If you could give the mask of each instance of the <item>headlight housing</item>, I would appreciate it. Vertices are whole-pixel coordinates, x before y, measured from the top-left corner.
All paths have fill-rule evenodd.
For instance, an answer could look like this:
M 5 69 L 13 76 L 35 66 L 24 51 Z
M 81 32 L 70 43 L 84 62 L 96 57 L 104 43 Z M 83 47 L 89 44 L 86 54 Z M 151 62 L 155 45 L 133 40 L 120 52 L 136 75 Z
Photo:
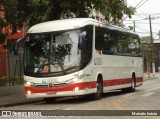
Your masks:
M 33 86 L 34 84 L 34 83 L 29 81 L 25 81 L 25 84 L 23 85 L 28 86 Z

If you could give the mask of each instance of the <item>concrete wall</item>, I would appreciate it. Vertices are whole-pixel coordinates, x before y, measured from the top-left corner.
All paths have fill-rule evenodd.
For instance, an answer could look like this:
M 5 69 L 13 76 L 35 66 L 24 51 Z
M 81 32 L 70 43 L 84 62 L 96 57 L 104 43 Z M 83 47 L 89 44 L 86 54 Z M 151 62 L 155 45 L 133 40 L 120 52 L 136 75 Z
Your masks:
M 24 86 L 22 85 L 18 85 L 20 86 L 10 86 L 0 87 L 0 96 L 14 95 L 25 95 Z

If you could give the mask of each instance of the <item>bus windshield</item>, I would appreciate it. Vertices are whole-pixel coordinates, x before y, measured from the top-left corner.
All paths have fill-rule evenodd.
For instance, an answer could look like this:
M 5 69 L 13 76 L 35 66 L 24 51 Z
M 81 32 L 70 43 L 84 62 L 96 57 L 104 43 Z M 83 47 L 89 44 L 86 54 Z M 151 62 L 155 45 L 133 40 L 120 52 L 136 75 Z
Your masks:
M 78 52 L 78 48 L 79 36 L 81 32 L 80 30 L 73 30 L 71 31 L 60 32 L 50 33 L 28 34 L 25 41 L 24 61 L 24 73 L 30 74 L 43 74 L 45 73 L 50 74 L 59 73 L 64 74 L 68 72 L 73 72 L 79 68 L 80 64 L 81 53 L 80 55 Z

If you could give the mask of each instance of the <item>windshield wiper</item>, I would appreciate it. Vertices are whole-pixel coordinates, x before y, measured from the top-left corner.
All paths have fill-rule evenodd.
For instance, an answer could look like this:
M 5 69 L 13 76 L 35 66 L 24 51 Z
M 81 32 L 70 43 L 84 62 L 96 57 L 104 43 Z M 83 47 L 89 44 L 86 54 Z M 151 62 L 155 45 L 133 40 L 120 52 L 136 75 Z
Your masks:
M 79 66 L 72 66 L 64 70 L 67 71 L 75 69 L 79 69 Z

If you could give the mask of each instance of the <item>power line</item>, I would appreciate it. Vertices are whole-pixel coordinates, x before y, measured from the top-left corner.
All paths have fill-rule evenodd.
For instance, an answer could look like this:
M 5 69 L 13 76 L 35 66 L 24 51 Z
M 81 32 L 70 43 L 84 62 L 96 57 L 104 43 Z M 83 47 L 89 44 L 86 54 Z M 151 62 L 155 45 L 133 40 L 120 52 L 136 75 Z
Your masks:
M 144 4 L 149 0 L 144 1 L 139 7 L 138 5 L 136 9 L 140 8 L 143 4 Z M 142 1 L 143 1 L 144 0 L 142 0 Z
M 138 8 L 140 8 L 142 5 L 145 4 L 148 0 L 145 1 L 143 2 L 143 0 L 142 0 L 136 5 L 136 7 L 134 7 L 136 11 Z M 125 18 L 123 19 L 123 22 L 128 16 L 125 17 Z M 143 2 L 143 3 L 142 2 Z M 141 3 L 142 3 L 142 4 Z M 141 5 L 140 4 L 141 4 Z M 140 6 L 139 5 L 140 5 Z
M 136 25 L 136 27 L 137 27 L 142 30 L 145 31 L 149 32 L 148 31 L 148 30 L 142 28 Z
M 152 15 L 155 16 L 155 15 L 160 15 L 160 13 L 144 13 L 148 15 Z M 138 13 L 137 14 L 134 14 L 134 16 L 142 16 L 142 15 L 145 15 L 142 13 L 142 14 L 138 14 Z M 146 16 L 146 15 L 145 16 Z
M 136 33 L 141 34 L 149 34 L 149 32 L 142 32 L 136 31 Z
M 143 14 L 144 16 L 148 16 L 142 11 L 141 7 L 140 10 Z M 142 17 L 142 16 L 141 15 L 141 17 Z
M 154 19 L 159 19 L 160 17 L 160 16 L 156 16 L 158 17 L 152 17 L 151 19 L 156 20 Z M 147 20 L 150 19 L 150 18 L 147 17 L 143 20 Z
M 143 1 L 144 0 L 141 0 L 135 7 L 135 8 L 139 6 Z M 137 2 L 135 0 L 133 1 Z
M 146 17 L 146 18 L 134 20 L 135 19 L 127 20 L 123 20 L 126 21 L 142 21 L 150 19 L 148 17 Z M 151 19 L 159 19 L 160 17 L 160 16 L 156 16 L 158 17 L 152 17 Z
M 136 20 L 136 19 L 132 19 L 133 20 L 129 19 L 129 20 L 124 20 L 124 21 L 143 21 L 144 19 L 138 19 Z M 145 19 L 146 20 L 146 19 Z
M 155 39 L 159 34 L 158 32 L 154 37 L 153 39 Z
M 142 34 L 146 34 L 150 35 L 150 34 L 149 30 L 148 32 L 144 32 L 136 31 L 136 33 Z M 153 34 L 157 34 L 157 32 L 153 32 Z
M 140 10 L 145 17 L 146 15 L 141 8 L 140 9 Z M 141 6 L 142 6 L 144 3 L 148 1 L 148 0 L 144 2 Z M 138 7 L 137 10 L 139 8 L 140 6 L 139 7 L 138 6 L 138 5 L 136 6 Z M 143 0 L 140 2 L 141 4 Z M 135 0 L 133 1 L 137 2 Z
M 149 23 L 137 22 L 135 23 L 138 24 L 149 24 Z M 134 24 L 132 23 L 124 23 L 127 24 Z M 160 24 L 160 23 L 151 23 L 154 24 Z

